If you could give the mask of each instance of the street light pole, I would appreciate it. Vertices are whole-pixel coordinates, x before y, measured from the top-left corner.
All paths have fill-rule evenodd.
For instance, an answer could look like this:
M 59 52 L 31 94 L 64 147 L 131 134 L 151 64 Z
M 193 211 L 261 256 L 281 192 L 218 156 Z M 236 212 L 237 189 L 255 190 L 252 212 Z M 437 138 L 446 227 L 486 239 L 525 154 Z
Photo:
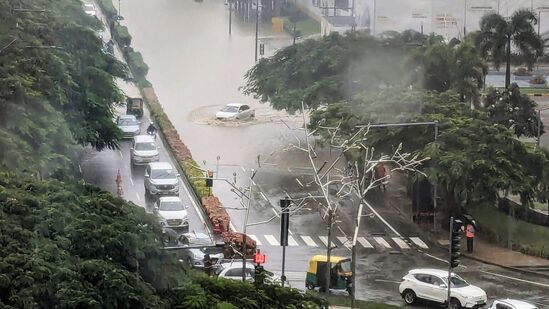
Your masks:
M 231 35 L 232 29 L 232 0 L 230 0 L 228 1 L 229 5 L 229 35 Z
M 467 0 L 464 0 L 464 21 L 463 25 L 464 37 L 465 39 L 466 33 L 466 28 L 467 12 Z
M 376 32 L 376 28 L 377 10 L 377 0 L 374 0 L 373 18 L 373 28 L 372 35 L 375 36 Z
M 251 203 L 252 198 L 253 180 L 255 173 L 254 169 L 252 169 L 251 172 L 249 188 L 248 195 L 248 202 L 245 214 L 245 218 L 243 226 L 243 244 L 242 249 L 243 247 L 242 258 L 242 281 L 245 282 L 246 280 L 246 258 L 247 244 L 246 240 L 247 236 L 246 236 L 249 214 Z
M 258 33 L 259 15 L 259 1 L 261 0 L 256 0 L 256 15 L 255 34 L 255 62 L 259 61 L 258 60 Z

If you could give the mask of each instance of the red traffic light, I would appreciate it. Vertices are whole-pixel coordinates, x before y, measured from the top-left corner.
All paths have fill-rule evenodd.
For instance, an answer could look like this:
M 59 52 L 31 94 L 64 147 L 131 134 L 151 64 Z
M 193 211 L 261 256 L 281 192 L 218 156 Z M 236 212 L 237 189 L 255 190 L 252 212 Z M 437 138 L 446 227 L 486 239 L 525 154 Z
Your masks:
M 258 250 L 253 256 L 253 262 L 258 265 L 264 264 L 266 260 L 266 256 Z

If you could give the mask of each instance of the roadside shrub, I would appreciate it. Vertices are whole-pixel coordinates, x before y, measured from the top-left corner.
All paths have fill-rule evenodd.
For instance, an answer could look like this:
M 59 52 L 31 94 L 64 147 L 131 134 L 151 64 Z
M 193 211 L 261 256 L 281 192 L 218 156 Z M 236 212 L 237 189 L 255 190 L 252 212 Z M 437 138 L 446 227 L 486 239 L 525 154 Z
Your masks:
M 114 20 L 117 15 L 118 15 L 117 11 L 114 6 L 112 0 L 97 0 L 96 2 L 99 6 L 101 10 L 109 21 Z
M 120 24 L 115 23 L 112 29 L 113 36 L 114 38 L 122 47 L 129 46 L 131 43 L 132 38 L 126 26 L 118 25 Z
M 187 177 L 199 199 L 202 200 L 203 197 L 209 196 L 209 188 L 207 187 L 204 179 L 198 179 L 198 177 L 205 177 L 204 173 L 198 168 L 198 164 L 192 159 L 181 161 L 179 162 Z
M 150 87 L 152 85 L 145 79 L 149 69 L 148 65 L 144 62 L 143 58 L 140 52 L 136 52 L 130 47 L 125 47 L 123 50 L 127 61 L 134 78 L 140 88 Z

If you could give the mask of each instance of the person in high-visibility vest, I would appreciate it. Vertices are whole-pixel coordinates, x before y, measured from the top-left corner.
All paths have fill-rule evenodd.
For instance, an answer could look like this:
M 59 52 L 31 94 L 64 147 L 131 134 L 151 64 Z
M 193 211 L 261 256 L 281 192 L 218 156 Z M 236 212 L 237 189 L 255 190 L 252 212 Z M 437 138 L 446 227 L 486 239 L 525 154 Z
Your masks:
M 473 251 L 473 243 L 475 235 L 475 229 L 473 225 L 474 224 L 468 223 L 470 224 L 467 224 L 465 231 L 467 242 L 467 251 L 468 253 L 472 253 Z

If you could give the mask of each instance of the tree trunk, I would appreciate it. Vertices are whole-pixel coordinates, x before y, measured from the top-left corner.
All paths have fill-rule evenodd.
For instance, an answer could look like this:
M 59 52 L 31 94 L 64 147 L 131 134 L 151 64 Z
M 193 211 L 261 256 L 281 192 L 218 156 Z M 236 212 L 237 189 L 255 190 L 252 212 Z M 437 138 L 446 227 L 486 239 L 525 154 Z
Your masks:
M 509 35 L 507 39 L 506 50 L 506 71 L 505 84 L 505 88 L 508 89 L 510 85 L 511 65 L 511 36 Z

